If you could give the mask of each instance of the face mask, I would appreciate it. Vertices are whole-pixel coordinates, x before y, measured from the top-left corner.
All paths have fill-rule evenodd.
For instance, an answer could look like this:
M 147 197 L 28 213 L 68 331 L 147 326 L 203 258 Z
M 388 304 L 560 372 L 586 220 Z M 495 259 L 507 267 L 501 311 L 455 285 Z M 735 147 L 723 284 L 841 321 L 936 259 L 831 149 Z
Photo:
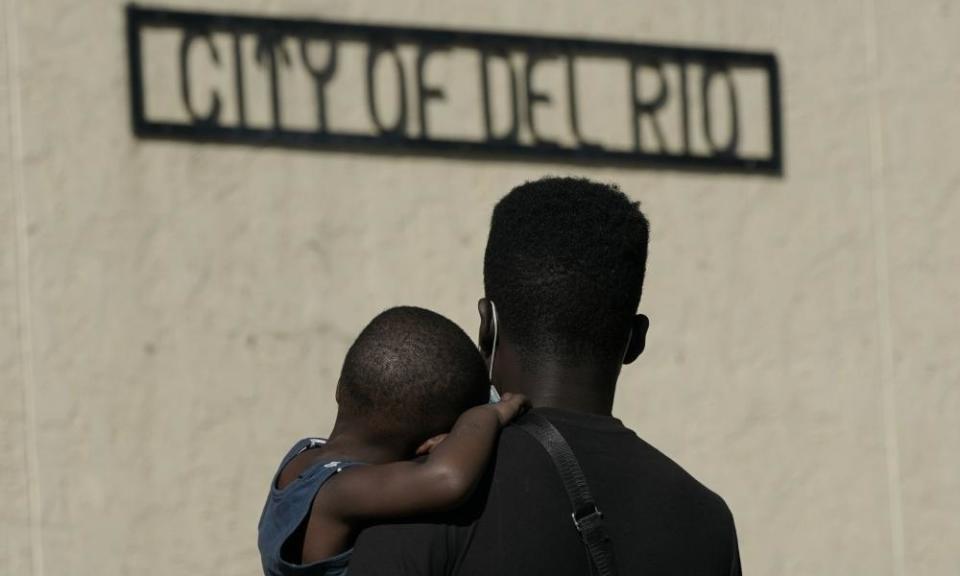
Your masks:
M 500 401 L 500 396 L 497 390 L 492 384 L 492 380 L 495 356 L 498 342 L 498 328 L 499 330 L 498 319 L 495 305 L 492 300 L 490 302 L 493 325 L 493 341 L 490 355 L 488 377 L 491 382 L 490 389 L 490 394 L 489 403 L 495 403 Z

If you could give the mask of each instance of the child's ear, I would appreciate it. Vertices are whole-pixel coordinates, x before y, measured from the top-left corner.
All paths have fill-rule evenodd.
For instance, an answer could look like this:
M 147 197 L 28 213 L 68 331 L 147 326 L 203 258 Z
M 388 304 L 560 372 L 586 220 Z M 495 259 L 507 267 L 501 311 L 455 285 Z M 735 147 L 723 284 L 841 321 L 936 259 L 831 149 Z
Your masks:
M 448 436 L 445 432 L 434 436 L 425 441 L 417 448 L 416 453 L 417 456 L 422 456 L 428 454 Z

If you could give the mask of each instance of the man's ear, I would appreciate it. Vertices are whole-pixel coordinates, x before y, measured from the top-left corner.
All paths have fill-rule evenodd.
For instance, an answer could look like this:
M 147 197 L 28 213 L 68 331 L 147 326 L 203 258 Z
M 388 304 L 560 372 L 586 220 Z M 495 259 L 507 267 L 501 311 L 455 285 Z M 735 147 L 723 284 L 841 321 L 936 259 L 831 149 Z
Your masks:
M 338 381 L 335 394 L 335 400 L 338 405 L 340 404 L 341 398 L 341 383 L 339 379 Z
M 493 312 L 491 302 L 486 298 L 481 298 L 478 302 L 478 310 L 480 318 L 480 324 L 478 338 L 478 345 L 485 357 L 489 357 L 493 350 L 495 329 L 494 327 Z
M 645 347 L 647 332 L 649 328 L 649 318 L 642 314 L 638 314 L 631 320 L 631 330 L 624 357 L 623 364 L 629 364 L 636 360 L 639 355 L 644 351 Z

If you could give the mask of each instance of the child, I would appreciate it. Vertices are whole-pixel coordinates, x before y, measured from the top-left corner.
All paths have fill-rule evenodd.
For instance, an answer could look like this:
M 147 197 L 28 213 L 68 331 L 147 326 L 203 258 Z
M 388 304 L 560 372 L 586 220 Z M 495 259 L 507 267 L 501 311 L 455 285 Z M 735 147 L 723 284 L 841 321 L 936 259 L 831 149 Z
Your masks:
M 461 504 L 473 491 L 491 455 L 499 430 L 526 406 L 521 395 L 507 395 L 497 404 L 488 404 L 489 382 L 484 363 L 476 347 L 459 327 L 442 316 L 421 308 L 397 307 L 379 314 L 361 333 L 346 354 L 337 389 L 338 416 L 328 440 L 303 439 L 285 456 L 275 477 L 260 520 L 258 544 L 266 576 L 345 575 L 354 539 L 362 528 L 373 523 L 445 510 Z M 417 455 L 428 455 L 425 459 L 408 460 Z

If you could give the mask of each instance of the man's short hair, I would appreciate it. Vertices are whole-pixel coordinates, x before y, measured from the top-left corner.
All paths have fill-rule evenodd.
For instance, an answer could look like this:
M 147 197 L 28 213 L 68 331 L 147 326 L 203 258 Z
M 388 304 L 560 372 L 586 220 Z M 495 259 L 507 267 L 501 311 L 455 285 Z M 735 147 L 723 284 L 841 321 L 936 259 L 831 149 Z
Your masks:
M 493 212 L 484 263 L 485 295 L 495 303 L 502 328 L 512 336 L 513 343 L 524 352 L 576 359 L 585 356 L 606 358 L 621 353 L 630 324 L 640 299 L 647 255 L 649 224 L 636 202 L 632 202 L 615 185 L 596 183 L 586 179 L 548 177 L 516 187 L 497 204 Z
M 391 308 L 377 315 L 361 332 L 346 354 L 340 378 L 340 399 L 341 409 L 364 418 L 385 431 L 399 431 L 421 441 L 437 433 L 446 432 L 463 411 L 487 400 L 489 383 L 484 362 L 477 348 L 460 327 L 440 314 L 422 308 L 405 306 Z

